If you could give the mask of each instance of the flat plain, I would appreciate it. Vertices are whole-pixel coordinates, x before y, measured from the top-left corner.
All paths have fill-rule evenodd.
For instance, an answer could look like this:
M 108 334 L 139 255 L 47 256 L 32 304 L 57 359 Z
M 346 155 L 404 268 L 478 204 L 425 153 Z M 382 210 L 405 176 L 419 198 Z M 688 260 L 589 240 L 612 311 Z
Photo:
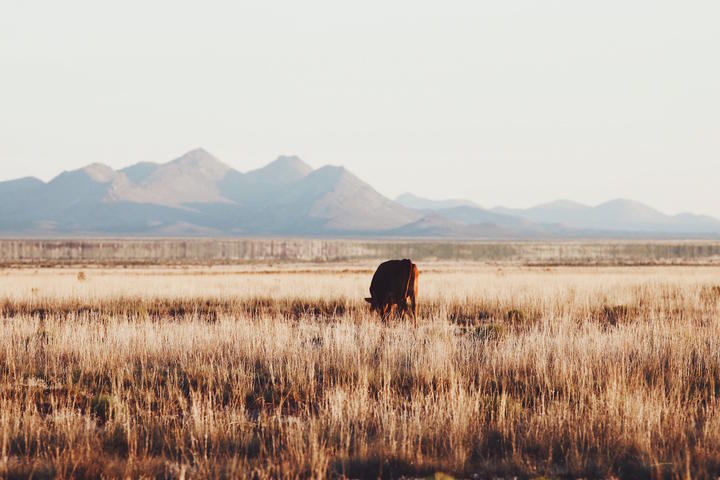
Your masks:
M 530 267 L 462 262 L 420 262 L 419 319 L 381 322 L 370 314 L 364 301 L 376 261 L 347 263 L 256 263 L 248 266 L 107 268 L 7 268 L 0 271 L 0 477 L 114 477 L 195 478 L 419 477 L 442 473 L 461 477 L 715 477 L 720 468 L 720 266 Z

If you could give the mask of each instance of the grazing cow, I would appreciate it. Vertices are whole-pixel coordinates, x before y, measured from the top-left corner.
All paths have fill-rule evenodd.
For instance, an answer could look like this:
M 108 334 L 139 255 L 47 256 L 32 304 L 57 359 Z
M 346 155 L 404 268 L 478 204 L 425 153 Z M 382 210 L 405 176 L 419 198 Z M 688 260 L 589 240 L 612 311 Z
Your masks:
M 392 312 L 393 308 L 397 306 L 401 318 L 406 313 L 410 313 L 415 321 L 417 314 L 418 267 L 408 259 L 403 260 L 389 260 L 379 265 L 371 281 L 370 290 L 371 297 L 364 299 L 371 304 L 371 309 L 378 312 L 383 320 L 387 319 Z

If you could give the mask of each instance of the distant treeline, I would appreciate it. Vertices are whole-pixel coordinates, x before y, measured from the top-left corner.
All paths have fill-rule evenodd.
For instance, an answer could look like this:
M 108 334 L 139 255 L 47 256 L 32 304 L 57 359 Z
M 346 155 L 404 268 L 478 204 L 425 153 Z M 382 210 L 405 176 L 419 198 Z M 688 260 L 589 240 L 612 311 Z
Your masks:
M 455 260 L 533 265 L 587 265 L 720 264 L 720 242 L 676 241 L 640 242 L 636 241 L 536 242 L 429 241 L 394 241 L 291 239 L 154 239 L 100 240 L 0 240 L 0 264 L 45 266 L 58 265 L 92 265 L 213 264 L 228 264 L 271 261 L 304 262 L 332 262 L 397 258 L 410 258 L 421 261 L 451 261 Z

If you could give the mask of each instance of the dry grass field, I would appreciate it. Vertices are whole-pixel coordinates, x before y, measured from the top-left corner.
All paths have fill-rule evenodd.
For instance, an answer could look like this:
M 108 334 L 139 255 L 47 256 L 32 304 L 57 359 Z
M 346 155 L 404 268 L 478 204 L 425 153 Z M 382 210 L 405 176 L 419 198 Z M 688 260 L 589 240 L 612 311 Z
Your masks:
M 383 324 L 369 314 L 365 301 L 374 263 L 133 269 L 0 269 L 0 477 L 133 477 L 194 478 L 421 477 L 441 472 L 460 477 L 716 477 L 720 468 L 720 267 L 510 267 L 420 262 L 420 317 L 416 325 L 400 319 Z

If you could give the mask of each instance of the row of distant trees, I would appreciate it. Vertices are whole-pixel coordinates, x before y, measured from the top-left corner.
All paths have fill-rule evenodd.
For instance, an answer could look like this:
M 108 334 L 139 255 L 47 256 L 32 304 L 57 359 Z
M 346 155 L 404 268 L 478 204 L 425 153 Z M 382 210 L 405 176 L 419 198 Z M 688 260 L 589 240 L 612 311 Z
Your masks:
M 513 263 L 529 265 L 596 264 L 620 265 L 629 264 L 720 264 L 720 242 L 531 242 L 389 241 L 299 239 L 231 239 L 159 240 L 0 240 L 0 263 L 4 265 L 88 264 L 219 264 L 272 261 L 291 261 L 298 262 L 321 261 L 327 262 L 397 258 L 411 258 L 418 261 L 465 261 Z

